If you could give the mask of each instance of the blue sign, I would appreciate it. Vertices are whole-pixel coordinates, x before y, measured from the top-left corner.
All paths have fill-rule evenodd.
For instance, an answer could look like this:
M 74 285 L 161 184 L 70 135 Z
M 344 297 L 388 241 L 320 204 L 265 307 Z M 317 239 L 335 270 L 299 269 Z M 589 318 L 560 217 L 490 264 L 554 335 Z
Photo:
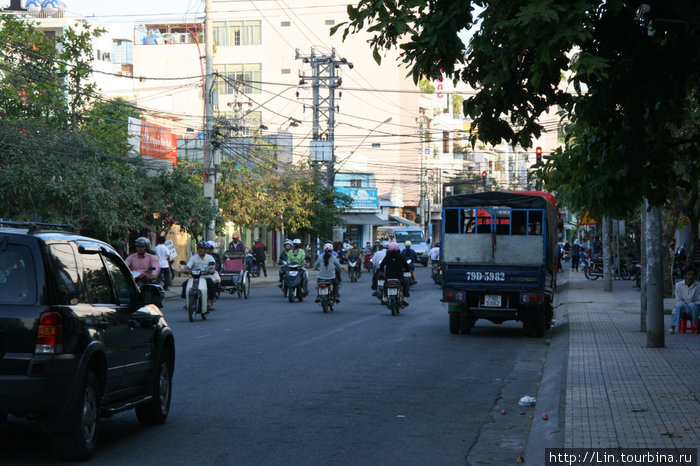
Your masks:
M 349 196 L 353 199 L 353 202 L 349 209 L 359 211 L 376 210 L 379 206 L 377 188 L 368 188 L 362 187 L 358 188 L 340 187 L 335 187 L 335 190 L 340 193 Z

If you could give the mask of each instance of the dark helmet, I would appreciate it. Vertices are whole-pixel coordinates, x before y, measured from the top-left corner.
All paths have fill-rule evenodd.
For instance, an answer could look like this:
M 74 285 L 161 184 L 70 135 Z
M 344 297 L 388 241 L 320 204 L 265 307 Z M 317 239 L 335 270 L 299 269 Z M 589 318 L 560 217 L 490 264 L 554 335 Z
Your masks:
M 438 242 L 434 245 L 439 248 L 441 246 L 440 242 Z
M 203 248 L 204 249 L 208 248 L 207 242 L 205 241 L 199 241 L 197 244 L 197 249 Z
M 140 237 L 136 239 L 134 244 L 135 244 L 136 247 L 149 247 L 150 243 L 150 241 L 146 238 L 144 237 Z

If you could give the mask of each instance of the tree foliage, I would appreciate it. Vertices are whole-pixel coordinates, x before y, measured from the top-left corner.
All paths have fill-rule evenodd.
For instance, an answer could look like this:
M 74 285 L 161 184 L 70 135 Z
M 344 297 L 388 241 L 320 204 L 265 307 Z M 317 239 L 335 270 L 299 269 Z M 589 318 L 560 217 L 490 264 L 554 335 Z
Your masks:
M 544 131 L 537 119 L 550 107 L 559 108 L 567 124 L 566 148 L 556 152 L 539 173 L 549 190 L 557 190 L 575 210 L 589 208 L 594 215 L 624 216 L 634 210 L 644 196 L 657 207 L 676 195 L 677 166 L 689 157 L 697 157 L 700 134 L 697 116 L 700 70 L 697 44 L 700 10 L 695 2 L 686 0 L 624 1 L 576 0 L 564 3 L 551 0 L 502 1 L 363 0 L 348 8 L 349 22 L 335 26 L 332 32 L 344 27 L 343 36 L 363 28 L 375 34 L 370 41 L 376 61 L 381 61 L 381 49 L 399 47 L 403 61 L 409 66 L 414 79 L 447 77 L 470 84 L 478 92 L 464 102 L 464 114 L 473 119 L 472 144 L 478 139 L 498 145 L 502 140 L 527 148 Z M 468 46 L 461 41 L 459 32 L 479 26 Z M 697 176 L 688 184 L 697 187 Z
M 200 180 L 190 176 L 190 167 L 175 167 L 172 172 L 149 173 L 141 159 L 129 155 L 130 146 L 127 140 L 128 117 L 139 117 L 139 113 L 122 99 L 106 100 L 96 94 L 94 85 L 89 82 L 91 71 L 88 65 L 92 50 L 91 40 L 101 32 L 85 27 L 79 30 L 67 28 L 62 36 L 54 40 L 35 28 L 33 24 L 10 16 L 3 16 L 0 20 L 0 110 L 0 186 L 0 216 L 17 220 L 36 220 L 73 224 L 77 230 L 109 241 L 120 248 L 130 233 L 146 230 L 166 231 L 177 222 L 187 231 L 197 231 L 216 211 L 204 200 Z

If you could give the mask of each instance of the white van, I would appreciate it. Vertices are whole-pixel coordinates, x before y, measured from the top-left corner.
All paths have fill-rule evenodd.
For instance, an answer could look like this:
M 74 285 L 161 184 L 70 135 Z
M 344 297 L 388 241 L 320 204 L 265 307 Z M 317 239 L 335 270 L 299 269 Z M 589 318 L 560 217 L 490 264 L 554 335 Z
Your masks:
M 400 249 L 403 250 L 405 241 L 411 241 L 411 247 L 417 254 L 418 260 L 423 266 L 427 266 L 429 261 L 429 248 L 424 236 L 423 232 L 420 227 L 396 226 L 379 226 L 377 229 L 377 238 L 381 241 L 396 241 L 399 245 Z

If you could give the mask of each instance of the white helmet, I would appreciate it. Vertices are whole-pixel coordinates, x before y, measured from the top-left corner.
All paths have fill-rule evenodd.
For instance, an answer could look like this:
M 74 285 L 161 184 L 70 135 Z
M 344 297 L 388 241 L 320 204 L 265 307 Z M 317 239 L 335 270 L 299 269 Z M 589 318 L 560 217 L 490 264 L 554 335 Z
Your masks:
M 326 251 L 333 251 L 333 247 L 332 243 L 325 243 L 323 247 L 323 250 Z
M 293 245 L 296 245 L 301 246 L 302 243 L 300 239 L 298 238 L 297 238 L 293 240 Z

